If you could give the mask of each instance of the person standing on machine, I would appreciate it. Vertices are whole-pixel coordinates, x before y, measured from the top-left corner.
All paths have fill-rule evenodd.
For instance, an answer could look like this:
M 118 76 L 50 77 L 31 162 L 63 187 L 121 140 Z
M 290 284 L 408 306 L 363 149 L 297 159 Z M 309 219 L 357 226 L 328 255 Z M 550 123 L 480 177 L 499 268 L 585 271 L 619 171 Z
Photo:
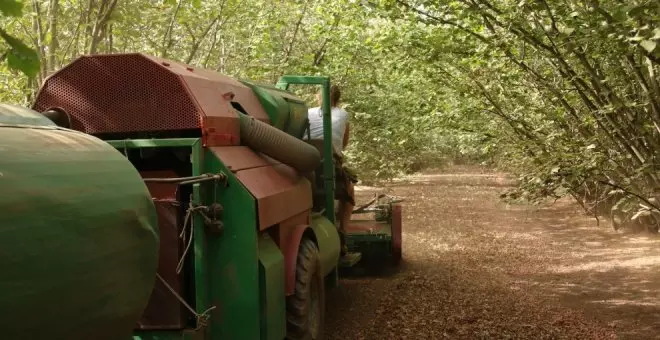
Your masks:
M 349 141 L 349 114 L 342 108 L 338 106 L 341 97 L 341 93 L 338 86 L 332 85 L 330 89 L 330 98 L 332 129 L 332 139 L 333 149 L 335 156 L 335 167 L 336 187 L 335 198 L 340 201 L 337 217 L 339 221 L 339 231 L 341 243 L 341 252 L 342 256 L 348 255 L 348 251 L 345 240 L 346 236 L 346 228 L 351 219 L 352 211 L 355 205 L 354 196 L 354 185 L 357 181 L 357 178 L 353 172 L 344 165 L 344 158 L 343 153 Z M 317 101 L 319 106 L 309 109 L 308 114 L 310 126 L 310 135 L 311 139 L 323 139 L 323 116 L 321 107 L 322 105 L 322 92 L 317 93 Z

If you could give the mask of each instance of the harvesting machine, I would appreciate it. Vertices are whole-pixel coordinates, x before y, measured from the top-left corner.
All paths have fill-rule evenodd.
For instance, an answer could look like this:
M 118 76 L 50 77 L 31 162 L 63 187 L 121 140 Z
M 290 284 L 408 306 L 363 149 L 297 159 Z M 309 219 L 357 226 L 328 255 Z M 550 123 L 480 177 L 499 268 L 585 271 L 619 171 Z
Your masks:
M 335 223 L 335 161 L 332 151 L 328 77 L 283 76 L 275 87 L 240 81 L 206 70 L 141 54 L 83 55 L 48 78 L 38 92 L 32 109 L 0 104 L 0 265 L 0 325 L 4 339 L 57 340 L 139 340 L 202 339 L 206 340 L 321 339 L 326 289 L 337 285 L 340 266 L 340 239 Z M 364 257 L 384 262 L 401 258 L 401 205 L 380 198 L 375 208 L 360 207 L 357 212 L 376 210 L 376 219 L 356 220 L 350 226 L 347 244 Z M 306 104 L 287 88 L 292 84 L 321 85 L 323 96 L 324 140 L 309 140 Z

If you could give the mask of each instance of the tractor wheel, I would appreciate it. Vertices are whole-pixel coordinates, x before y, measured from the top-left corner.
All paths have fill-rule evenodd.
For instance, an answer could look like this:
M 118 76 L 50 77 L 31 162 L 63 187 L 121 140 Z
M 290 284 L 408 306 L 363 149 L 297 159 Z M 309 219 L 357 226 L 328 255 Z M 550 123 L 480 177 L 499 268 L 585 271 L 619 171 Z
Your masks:
M 292 340 L 315 340 L 322 339 L 324 320 L 325 299 L 324 284 L 323 278 L 321 272 L 319 250 L 312 240 L 306 238 L 301 241 L 296 264 L 296 283 L 293 295 L 287 297 L 287 339 Z

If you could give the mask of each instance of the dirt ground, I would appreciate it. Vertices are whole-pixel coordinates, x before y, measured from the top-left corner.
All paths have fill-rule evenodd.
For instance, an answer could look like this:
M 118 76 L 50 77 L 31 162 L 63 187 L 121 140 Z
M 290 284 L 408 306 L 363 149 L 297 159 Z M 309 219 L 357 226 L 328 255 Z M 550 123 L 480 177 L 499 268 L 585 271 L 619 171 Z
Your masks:
M 660 238 L 647 235 L 631 235 L 614 232 L 609 224 L 584 215 L 575 204 L 567 200 L 539 207 L 506 205 L 497 196 L 513 182 L 503 174 L 493 173 L 477 168 L 449 168 L 435 173 L 414 176 L 385 187 L 388 192 L 406 199 L 404 206 L 403 262 L 398 272 L 376 276 L 342 279 L 341 286 L 328 293 L 326 333 L 329 339 L 605 339 L 660 339 Z M 360 188 L 358 204 L 374 193 L 371 188 Z

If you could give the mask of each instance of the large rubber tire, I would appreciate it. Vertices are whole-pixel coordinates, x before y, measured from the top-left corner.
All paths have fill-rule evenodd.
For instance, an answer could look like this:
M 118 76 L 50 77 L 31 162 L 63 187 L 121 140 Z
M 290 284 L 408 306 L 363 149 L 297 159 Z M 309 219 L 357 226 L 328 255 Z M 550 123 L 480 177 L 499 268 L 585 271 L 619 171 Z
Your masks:
M 325 302 L 324 280 L 321 272 L 319 250 L 312 240 L 305 238 L 301 241 L 297 258 L 296 267 L 296 283 L 294 292 L 291 296 L 287 297 L 287 339 L 292 340 L 319 340 L 323 338 Z

